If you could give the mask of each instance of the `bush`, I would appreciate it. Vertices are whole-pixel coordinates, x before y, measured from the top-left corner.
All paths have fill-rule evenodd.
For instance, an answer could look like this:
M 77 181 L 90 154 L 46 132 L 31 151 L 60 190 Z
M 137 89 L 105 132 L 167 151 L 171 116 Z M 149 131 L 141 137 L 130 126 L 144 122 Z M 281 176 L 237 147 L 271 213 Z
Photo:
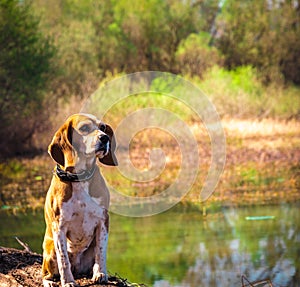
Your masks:
M 226 67 L 233 69 L 239 66 L 251 65 L 259 70 L 265 83 L 277 82 L 282 81 L 300 84 L 300 62 L 299 58 L 300 48 L 300 23 L 299 2 L 297 4 L 292 1 L 248 1 L 228 0 L 223 2 L 223 7 L 216 20 L 216 31 L 215 42 L 219 50 L 224 54 Z
M 29 142 L 36 127 L 40 124 L 42 107 L 45 94 L 45 87 L 52 71 L 52 65 L 51 60 L 55 54 L 55 49 L 48 38 L 43 35 L 39 32 L 39 20 L 30 13 L 31 7 L 26 1 L 22 2 L 17 0 L 0 0 L 0 108 L 0 131 L 2 139 L 0 146 L 0 156 L 6 155 L 10 153 L 23 150 L 24 146 Z
M 179 72 L 182 74 L 193 76 L 198 76 L 202 79 L 203 74 L 210 68 L 216 65 L 222 65 L 222 58 L 216 48 L 209 45 L 210 38 L 209 34 L 200 33 L 202 34 L 191 34 L 185 39 L 181 41 L 177 50 L 176 55 L 176 61 Z
M 284 118 L 299 117 L 300 113 L 300 108 L 299 87 L 291 85 L 285 87 L 275 83 L 265 86 L 259 76 L 258 71 L 250 66 L 243 66 L 233 70 L 228 70 L 216 66 L 206 72 L 202 80 L 193 77 L 193 81 L 198 83 L 198 85 L 208 96 L 216 107 L 220 115 L 224 117 L 243 118 L 258 118 L 269 117 Z

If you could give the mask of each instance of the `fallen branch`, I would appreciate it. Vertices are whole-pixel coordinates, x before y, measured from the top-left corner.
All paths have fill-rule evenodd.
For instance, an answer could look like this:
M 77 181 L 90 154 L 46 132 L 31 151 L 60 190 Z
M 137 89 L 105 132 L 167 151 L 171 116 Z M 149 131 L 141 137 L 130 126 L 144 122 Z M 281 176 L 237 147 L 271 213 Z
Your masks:
M 30 253 L 33 253 L 31 249 L 29 248 L 28 244 L 23 242 L 17 237 L 15 237 L 15 238 L 19 244 L 23 247 L 24 247 L 24 250 Z

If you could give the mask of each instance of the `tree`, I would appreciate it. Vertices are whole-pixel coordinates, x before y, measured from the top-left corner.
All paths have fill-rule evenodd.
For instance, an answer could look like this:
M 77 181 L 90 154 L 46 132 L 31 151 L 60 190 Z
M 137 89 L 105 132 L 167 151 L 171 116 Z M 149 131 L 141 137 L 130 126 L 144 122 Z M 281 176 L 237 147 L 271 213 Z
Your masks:
M 222 66 L 222 58 L 215 46 L 209 46 L 210 36 L 208 33 L 200 33 L 198 34 L 191 34 L 179 44 L 176 54 L 176 61 L 179 69 L 181 73 L 186 74 L 193 76 L 198 76 L 201 78 L 206 71 L 214 66 L 218 65 Z
M 197 6 L 192 5 L 192 1 L 158 0 L 154 0 L 132 1 L 124 0 L 112 1 L 105 1 L 101 7 L 102 15 L 95 19 L 94 24 L 96 33 L 99 67 L 104 71 L 116 71 L 134 72 L 144 70 L 155 70 L 176 72 L 175 63 L 175 54 L 178 46 L 181 40 L 187 37 L 190 33 L 197 32 L 201 23 Z
M 243 65 L 252 65 L 260 70 L 264 78 L 264 82 L 278 81 L 283 74 L 286 81 L 292 81 L 298 84 L 300 83 L 300 62 L 299 58 L 300 46 L 300 4 L 298 1 L 282 0 L 284 1 L 270 0 L 259 1 L 251 0 L 244 1 L 232 0 L 226 0 L 222 12 L 218 18 L 218 25 L 216 36 L 216 42 L 217 46 L 225 56 L 225 63 L 227 67 L 232 68 Z
M 39 20 L 31 14 L 31 5 L 25 1 L 11 0 L 0 0 L 0 131 L 1 135 L 0 152 L 1 156 L 18 151 L 21 151 L 31 138 L 34 130 L 41 119 L 42 105 L 44 98 L 46 85 L 52 71 L 53 73 L 51 60 L 55 54 L 55 49 L 50 40 L 39 32 Z

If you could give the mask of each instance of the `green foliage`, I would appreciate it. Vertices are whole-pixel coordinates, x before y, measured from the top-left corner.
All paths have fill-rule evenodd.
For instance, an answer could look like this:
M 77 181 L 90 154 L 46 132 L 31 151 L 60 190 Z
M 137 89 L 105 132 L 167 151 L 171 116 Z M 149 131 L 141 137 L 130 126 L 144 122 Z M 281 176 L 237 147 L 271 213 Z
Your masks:
M 230 77 L 231 77 L 231 82 L 229 88 L 230 89 L 236 93 L 240 91 L 241 90 L 249 95 L 254 95 L 252 96 L 260 97 L 263 91 L 263 86 L 262 84 L 257 77 L 257 73 L 256 70 L 249 66 L 240 66 L 234 70 L 228 71 L 224 70 L 222 71 Z
M 30 11 L 30 3 L 13 0 L 1 0 L 0 3 L 0 131 L 2 138 L 6 140 L 1 142 L 1 154 L 8 152 L 12 149 L 16 150 L 24 148 L 24 144 L 31 136 L 34 128 L 36 127 L 35 118 L 36 113 L 40 111 L 43 100 L 45 88 L 51 69 L 51 60 L 55 54 L 55 50 L 48 39 L 40 33 L 38 28 L 39 22 L 37 18 L 33 17 Z
M 96 31 L 98 48 L 99 66 L 103 71 L 121 71 L 130 72 L 144 70 L 161 70 L 175 71 L 175 53 L 180 41 L 186 37 L 191 33 L 195 32 L 199 29 L 200 20 L 197 16 L 197 10 L 188 2 L 174 1 L 146 0 L 135 2 L 124 1 L 107 1 L 102 7 L 102 15 L 96 19 L 94 23 Z
M 25 170 L 24 165 L 22 165 L 19 161 L 13 160 L 8 162 L 0 164 L 0 176 L 2 183 L 8 180 L 11 180 L 16 178 L 23 177 Z
M 210 68 L 215 65 L 222 65 L 222 59 L 218 51 L 215 47 L 209 46 L 210 36 L 208 33 L 202 33 L 198 34 L 191 34 L 185 39 L 181 41 L 178 47 L 176 54 L 176 58 L 179 69 L 182 73 L 193 76 L 197 76 L 202 77 L 206 70 Z
M 56 68 L 58 72 L 56 76 L 51 83 L 51 95 L 53 99 L 59 99 L 68 100 L 72 95 L 81 98 L 92 93 L 96 88 L 98 80 L 99 71 L 97 61 L 97 48 L 94 28 L 93 25 L 93 19 L 101 14 L 101 3 L 92 0 L 82 1 L 75 1 L 65 0 L 61 1 L 53 0 L 44 1 L 40 0 L 33 1 L 33 11 L 40 17 L 41 21 L 40 25 L 43 32 L 52 36 L 57 52 L 55 59 Z
M 248 1 L 226 0 L 222 12 L 218 17 L 216 43 L 219 49 L 224 53 L 226 66 L 230 68 L 234 68 L 243 65 L 250 65 L 258 68 L 262 73 L 265 82 L 269 82 L 282 80 L 282 74 L 286 81 L 292 81 L 298 84 L 300 83 L 300 62 L 299 58 L 300 48 L 300 22 L 299 3 L 288 1 Z
M 202 81 L 196 78 L 192 78 L 212 101 L 216 107 L 220 115 L 234 118 L 239 117 L 245 118 L 250 117 L 256 117 L 260 118 L 268 116 L 277 117 L 297 117 L 300 113 L 300 92 L 299 87 L 294 86 L 284 87 L 275 83 L 270 84 L 266 87 L 259 78 L 260 73 L 256 69 L 249 66 L 242 66 L 232 70 L 228 70 L 216 66 L 206 72 Z

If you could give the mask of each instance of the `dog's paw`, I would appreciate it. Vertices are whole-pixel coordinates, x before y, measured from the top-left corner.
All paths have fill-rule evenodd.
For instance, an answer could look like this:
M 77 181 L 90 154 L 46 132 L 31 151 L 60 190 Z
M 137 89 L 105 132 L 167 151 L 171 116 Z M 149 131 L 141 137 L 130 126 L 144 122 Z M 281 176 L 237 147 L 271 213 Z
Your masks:
M 79 285 L 78 285 L 74 282 L 69 282 L 62 285 L 64 287 L 79 287 Z
M 108 275 L 105 273 L 101 272 L 97 272 L 93 274 L 92 281 L 95 283 L 107 283 L 108 281 Z
M 58 287 L 58 284 L 55 282 L 50 280 L 44 279 L 43 280 L 43 286 L 46 287 Z

